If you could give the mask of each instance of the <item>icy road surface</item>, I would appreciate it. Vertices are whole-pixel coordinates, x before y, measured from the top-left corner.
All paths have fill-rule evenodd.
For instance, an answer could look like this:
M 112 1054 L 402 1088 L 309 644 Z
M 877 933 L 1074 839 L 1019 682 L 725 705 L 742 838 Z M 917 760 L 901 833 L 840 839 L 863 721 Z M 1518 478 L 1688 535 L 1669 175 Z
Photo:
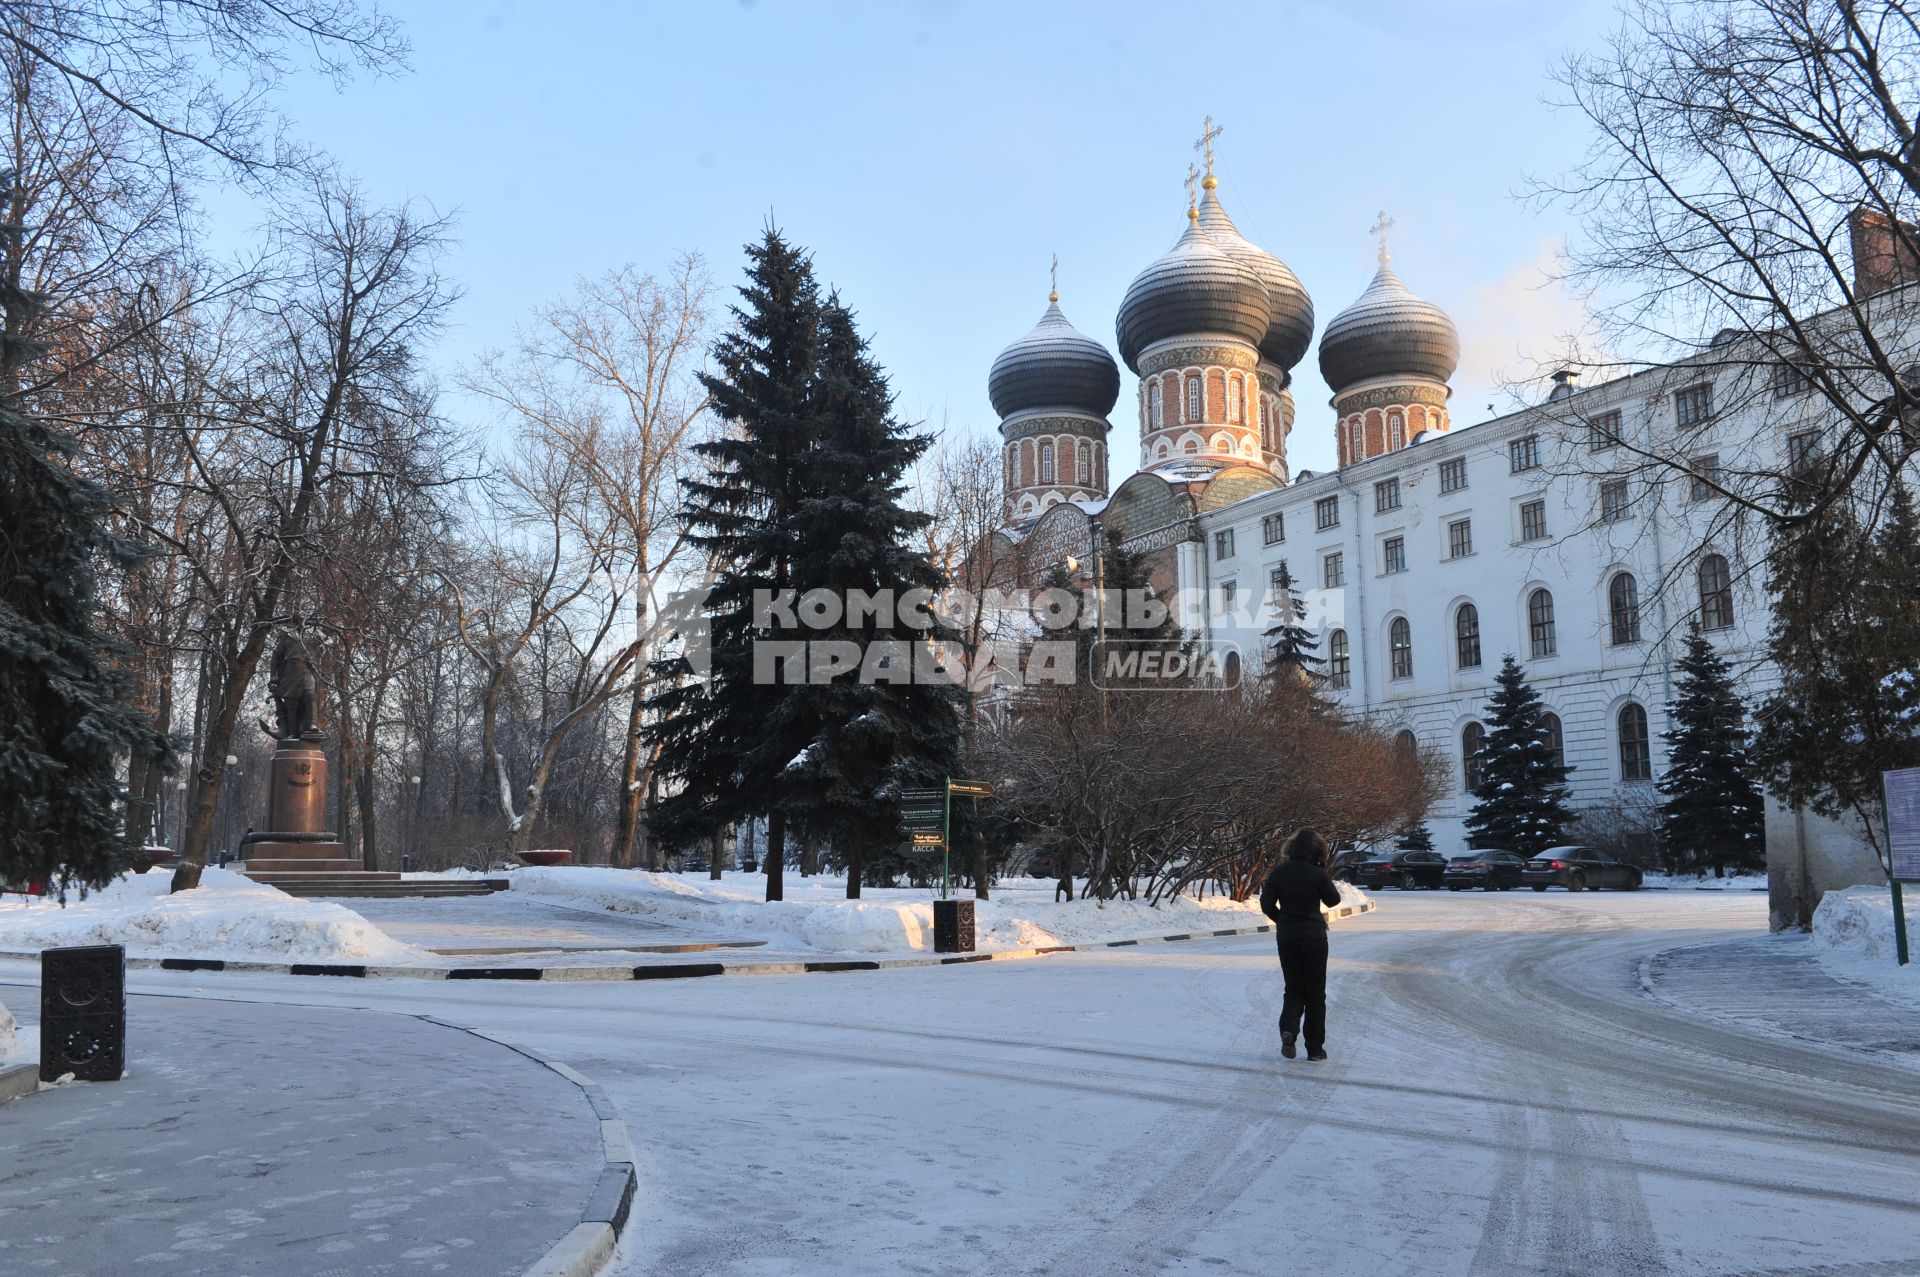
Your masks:
M 631 1126 L 642 1184 L 617 1274 L 826 1274 L 1363 1274 L 1844 1274 L 1877 1277 L 1920 1273 L 1920 1062 L 1910 1053 L 1849 1050 L 1682 1010 L 1641 992 L 1640 961 L 1663 948 L 1763 931 L 1764 895 L 1386 893 L 1377 913 L 1338 925 L 1332 937 L 1330 1063 L 1281 1060 L 1274 1025 L 1281 984 L 1268 937 L 897 972 L 583 985 L 424 985 L 134 973 L 135 986 L 421 1010 L 518 1038 L 602 1081 Z

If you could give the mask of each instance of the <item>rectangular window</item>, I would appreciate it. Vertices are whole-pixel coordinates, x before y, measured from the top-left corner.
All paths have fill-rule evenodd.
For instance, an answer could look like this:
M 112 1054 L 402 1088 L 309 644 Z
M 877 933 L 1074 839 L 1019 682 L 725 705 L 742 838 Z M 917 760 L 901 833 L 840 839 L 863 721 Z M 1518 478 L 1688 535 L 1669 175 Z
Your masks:
M 1468 485 L 1466 458 L 1456 458 L 1442 462 L 1439 469 L 1440 491 L 1444 494 L 1465 489 Z
M 1599 520 L 1604 523 L 1612 523 L 1624 520 L 1628 514 L 1628 481 L 1624 478 L 1602 480 L 1599 489 Z
M 1339 505 L 1337 496 L 1329 496 L 1315 501 L 1316 529 L 1325 530 L 1339 526 Z
M 1343 553 L 1335 552 L 1326 555 L 1323 560 L 1323 585 L 1329 589 L 1342 587 L 1344 583 Z
M 1270 570 L 1269 583 L 1270 593 L 1273 597 L 1273 603 L 1276 608 L 1280 607 L 1284 601 L 1281 596 L 1289 592 L 1288 580 L 1289 576 L 1285 563 L 1283 562 Z
M 1545 500 L 1534 500 L 1522 504 L 1520 508 L 1521 535 L 1520 539 L 1524 542 L 1544 539 L 1547 535 Z
M 1538 440 L 1538 435 L 1528 435 L 1509 442 L 1510 472 L 1517 473 L 1537 468 L 1540 464 Z
M 1448 549 L 1450 558 L 1461 558 L 1472 554 L 1471 519 L 1460 519 L 1448 523 Z
M 1720 483 L 1722 473 L 1717 453 L 1694 457 L 1690 463 L 1689 500 L 1697 502 L 1709 500 L 1717 495 L 1716 485 Z
M 1219 588 L 1220 610 L 1223 614 L 1233 612 L 1237 598 L 1237 582 L 1227 581 L 1220 584 Z
M 1776 366 L 1773 377 L 1773 392 L 1776 399 L 1788 398 L 1813 389 L 1814 382 L 1811 372 L 1803 365 L 1787 362 Z
M 1791 473 L 1802 473 L 1820 456 L 1820 439 L 1818 431 L 1809 431 L 1789 436 L 1786 441 L 1788 468 Z
M 1224 529 L 1216 532 L 1214 539 L 1216 561 L 1234 557 L 1234 533 L 1232 529 Z
M 1263 544 L 1270 545 L 1285 541 L 1284 518 L 1284 513 L 1273 513 L 1263 517 L 1262 522 Z
M 1375 484 L 1376 513 L 1385 513 L 1399 509 L 1401 505 L 1400 486 L 1398 478 L 1390 478 Z
M 1588 446 L 1590 451 L 1598 451 L 1613 448 L 1621 442 L 1621 414 L 1619 410 L 1612 410 L 1592 418 L 1588 424 Z
M 1712 383 L 1701 383 L 1675 392 L 1674 399 L 1677 425 L 1683 428 L 1704 426 L 1712 418 Z
M 1383 573 L 1390 574 L 1406 571 L 1405 541 L 1403 536 L 1396 536 L 1385 539 L 1382 544 L 1383 552 Z

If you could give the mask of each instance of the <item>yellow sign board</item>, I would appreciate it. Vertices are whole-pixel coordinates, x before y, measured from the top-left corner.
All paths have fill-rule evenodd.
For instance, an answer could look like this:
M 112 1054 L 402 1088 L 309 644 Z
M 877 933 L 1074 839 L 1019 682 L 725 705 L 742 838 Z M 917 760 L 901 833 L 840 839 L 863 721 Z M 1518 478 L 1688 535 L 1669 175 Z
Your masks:
M 948 783 L 948 791 L 949 795 L 977 798 L 990 798 L 994 796 L 994 790 L 991 783 L 980 781 L 971 781 L 955 780 Z
M 912 846 L 917 847 L 942 847 L 944 843 L 941 831 L 935 830 L 930 831 L 922 830 L 914 830 L 912 834 Z

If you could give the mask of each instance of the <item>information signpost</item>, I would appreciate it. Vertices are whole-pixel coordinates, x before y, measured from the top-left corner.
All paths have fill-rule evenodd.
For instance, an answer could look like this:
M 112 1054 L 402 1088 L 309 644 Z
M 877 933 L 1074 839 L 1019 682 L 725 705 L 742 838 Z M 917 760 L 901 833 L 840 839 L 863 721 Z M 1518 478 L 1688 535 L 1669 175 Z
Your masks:
M 950 900 L 950 842 L 952 797 L 959 796 L 976 800 L 994 795 L 992 785 L 982 781 L 958 781 L 948 778 L 940 789 L 906 789 L 901 796 L 901 822 L 914 849 L 939 849 L 942 855 L 941 894 L 935 905 L 935 952 L 971 952 L 974 946 L 973 902 Z
M 1883 791 L 1887 820 L 1891 889 L 1895 928 L 1897 963 L 1905 966 L 1909 960 L 1909 947 L 1904 915 L 1902 883 L 1920 883 L 1920 767 L 1883 772 Z

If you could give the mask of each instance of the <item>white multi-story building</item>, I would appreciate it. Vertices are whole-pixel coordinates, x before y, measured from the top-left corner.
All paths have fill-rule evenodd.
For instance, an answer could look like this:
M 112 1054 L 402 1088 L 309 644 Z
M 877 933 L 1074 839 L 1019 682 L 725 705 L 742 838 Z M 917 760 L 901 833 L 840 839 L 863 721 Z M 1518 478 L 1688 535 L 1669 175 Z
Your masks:
M 1665 763 L 1666 708 L 1686 627 L 1695 622 L 1735 668 L 1750 705 L 1769 689 L 1764 527 L 1731 498 L 1776 489 L 1821 448 L 1819 404 L 1805 375 L 1736 336 L 1698 356 L 1582 389 L 1564 371 L 1530 408 L 1458 429 L 1447 406 L 1460 343 L 1450 318 L 1401 283 L 1381 242 L 1379 271 L 1365 293 L 1327 324 L 1316 353 L 1331 390 L 1340 467 L 1326 474 L 1290 473 L 1285 448 L 1295 421 L 1290 372 L 1311 346 L 1314 306 L 1292 271 L 1238 234 L 1209 176 L 1175 247 L 1144 269 L 1127 292 L 1115 325 L 1123 358 L 1141 379 L 1137 406 L 1143 469 L 1107 493 L 1106 440 L 1119 389 L 1118 368 L 1103 346 L 1073 329 L 1053 299 L 1039 326 L 996 359 L 989 382 L 1005 441 L 1009 522 L 996 547 L 1035 578 L 1056 563 L 1093 560 L 1105 535 L 1149 555 L 1155 583 L 1206 601 L 1184 619 L 1208 638 L 1235 643 L 1243 675 L 1263 665 L 1284 564 L 1319 636 L 1328 690 L 1350 710 L 1446 761 L 1451 784 L 1429 822 L 1443 849 L 1463 845 L 1472 755 L 1502 658 L 1513 653 L 1552 717 L 1577 807 L 1646 816 Z M 1878 861 L 1853 832 L 1805 814 L 1772 809 L 1767 831 L 1777 919 L 1800 915 L 1803 900 L 1833 886 L 1878 879 Z

